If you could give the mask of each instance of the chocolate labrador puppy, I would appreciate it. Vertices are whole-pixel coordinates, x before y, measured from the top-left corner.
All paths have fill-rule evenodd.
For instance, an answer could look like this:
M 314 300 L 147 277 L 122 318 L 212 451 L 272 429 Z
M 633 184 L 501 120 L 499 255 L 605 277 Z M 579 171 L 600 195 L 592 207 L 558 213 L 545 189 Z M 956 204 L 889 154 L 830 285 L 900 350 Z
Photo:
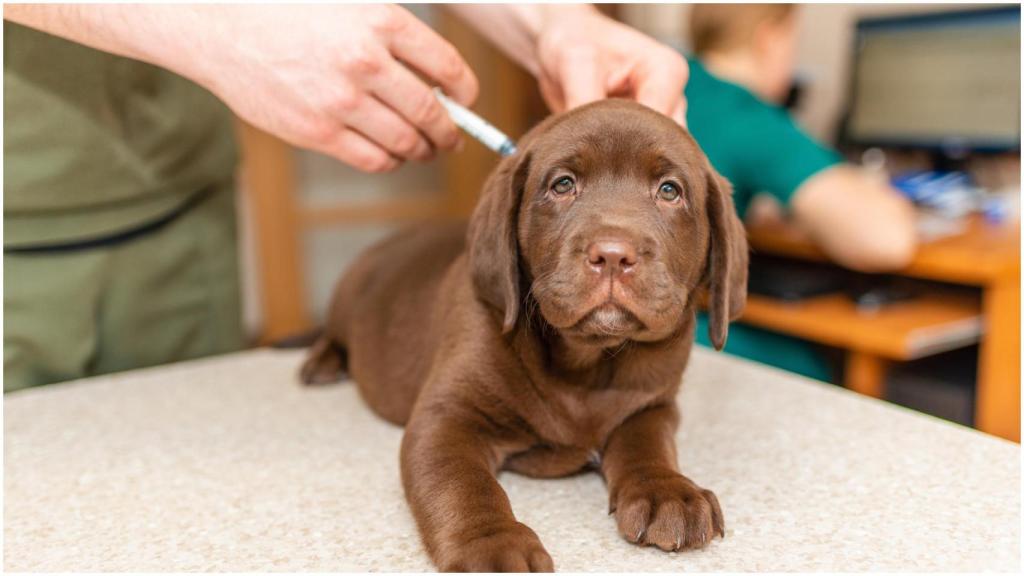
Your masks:
M 301 373 L 307 383 L 330 381 L 346 369 L 371 407 L 386 420 L 406 426 L 401 452 L 402 483 L 428 552 L 440 569 L 464 571 L 551 571 L 554 563 L 533 530 L 517 521 L 495 474 L 502 469 L 537 477 L 557 477 L 594 466 L 605 476 L 619 533 L 631 542 L 671 550 L 702 547 L 725 529 L 717 497 L 679 472 L 674 437 L 679 418 L 675 399 L 693 342 L 696 306 L 707 292 L 711 338 L 718 349 L 725 343 L 728 322 L 741 312 L 746 299 L 747 243 L 733 206 L 730 187 L 713 169 L 691 136 L 668 118 L 635 103 L 609 99 L 544 120 L 521 141 L 518 154 L 504 159 L 490 177 L 468 226 L 431 224 L 410 228 L 369 249 L 349 270 L 336 289 L 324 335 L 315 343 Z

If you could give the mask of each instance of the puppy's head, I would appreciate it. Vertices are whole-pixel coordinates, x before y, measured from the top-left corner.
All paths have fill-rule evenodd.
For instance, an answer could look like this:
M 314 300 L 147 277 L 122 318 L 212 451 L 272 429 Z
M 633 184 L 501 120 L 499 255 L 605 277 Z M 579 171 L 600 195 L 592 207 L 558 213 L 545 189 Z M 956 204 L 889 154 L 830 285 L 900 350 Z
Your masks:
M 612 347 L 627 340 L 656 341 L 672 335 L 687 320 L 688 304 L 702 288 L 709 292 L 710 337 L 717 348 L 724 346 L 728 322 L 739 315 L 746 301 L 747 245 L 743 228 L 735 214 L 729 184 L 715 172 L 691 136 L 670 119 L 641 105 L 621 100 L 605 100 L 547 119 L 522 139 L 518 153 L 503 160 L 488 181 L 470 223 L 468 242 L 473 279 L 478 296 L 503 312 L 505 333 L 522 320 L 524 306 L 536 307 L 545 321 L 569 341 Z

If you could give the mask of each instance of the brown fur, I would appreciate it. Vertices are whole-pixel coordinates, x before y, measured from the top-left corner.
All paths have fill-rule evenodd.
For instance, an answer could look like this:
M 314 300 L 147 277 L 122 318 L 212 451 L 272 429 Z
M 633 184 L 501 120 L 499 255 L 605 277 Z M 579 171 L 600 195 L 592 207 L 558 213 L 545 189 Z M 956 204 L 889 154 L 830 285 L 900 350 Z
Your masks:
M 593 466 L 604 475 L 619 531 L 628 541 L 669 550 L 702 547 L 725 528 L 717 498 L 679 473 L 674 440 L 678 417 L 675 399 L 691 347 L 698 294 L 708 291 L 711 336 L 718 348 L 724 344 L 728 322 L 742 312 L 746 289 L 747 245 L 725 181 L 715 173 L 690 135 L 665 117 L 631 102 L 610 100 L 546 119 L 522 140 L 519 153 L 503 160 L 489 180 L 469 225 L 421 225 L 402 232 L 367 251 L 337 286 L 324 335 L 314 346 L 301 374 L 306 382 L 328 381 L 347 368 L 368 404 L 386 420 L 407 426 L 401 452 L 403 486 L 430 556 L 441 569 L 472 571 L 541 571 L 553 569 L 552 561 L 534 532 L 516 520 L 495 475 L 502 468 L 538 477 L 562 476 Z M 630 259 L 594 256 L 597 241 L 630 249 Z M 684 192 L 679 202 L 657 193 L 666 180 Z M 574 192 L 560 195 L 551 188 L 563 176 L 574 178 Z

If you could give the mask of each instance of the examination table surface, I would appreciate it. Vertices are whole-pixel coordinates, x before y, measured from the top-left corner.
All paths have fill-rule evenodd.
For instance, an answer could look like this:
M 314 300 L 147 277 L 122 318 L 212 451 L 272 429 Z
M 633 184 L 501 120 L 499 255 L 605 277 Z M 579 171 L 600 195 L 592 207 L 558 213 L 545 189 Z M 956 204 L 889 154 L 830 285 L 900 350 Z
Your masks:
M 296 380 L 301 351 L 258 350 L 22 391 L 4 396 L 4 569 L 22 571 L 431 571 L 403 496 L 397 460 L 402 431 L 371 414 L 351 383 L 307 389 Z M 602 479 L 594 472 L 551 481 L 504 473 L 500 477 L 518 518 L 537 532 L 560 571 L 1020 570 L 1020 446 L 898 407 L 726 355 L 695 348 L 679 399 L 683 417 L 677 439 L 682 472 L 717 494 L 726 519 L 726 535 L 703 550 L 678 553 L 635 547 L 618 537 Z

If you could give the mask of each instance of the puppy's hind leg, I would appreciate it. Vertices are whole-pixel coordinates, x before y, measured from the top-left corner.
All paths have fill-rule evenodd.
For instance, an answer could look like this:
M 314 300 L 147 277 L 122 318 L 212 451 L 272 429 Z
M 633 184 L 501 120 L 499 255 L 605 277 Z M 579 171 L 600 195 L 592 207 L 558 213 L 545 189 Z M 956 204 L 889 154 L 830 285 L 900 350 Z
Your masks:
M 343 347 L 337 344 L 325 335 L 321 335 L 310 348 L 307 357 L 300 370 L 300 376 L 303 383 L 307 385 L 321 385 L 337 382 L 347 377 L 347 352 Z

